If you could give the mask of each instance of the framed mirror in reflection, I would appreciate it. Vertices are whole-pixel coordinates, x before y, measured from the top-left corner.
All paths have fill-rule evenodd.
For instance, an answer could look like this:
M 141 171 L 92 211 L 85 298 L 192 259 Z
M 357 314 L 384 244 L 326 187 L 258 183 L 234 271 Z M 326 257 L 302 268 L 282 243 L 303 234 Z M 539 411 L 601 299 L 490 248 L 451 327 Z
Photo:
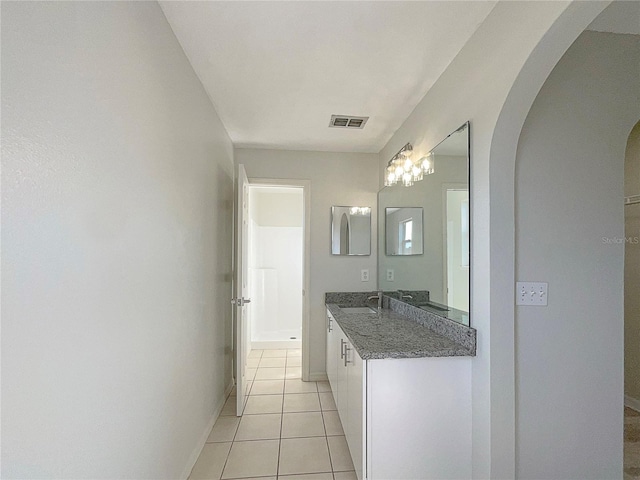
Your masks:
M 467 122 L 429 152 L 420 152 L 432 159 L 434 171 L 408 188 L 399 184 L 383 188 L 378 195 L 378 212 L 381 219 L 383 215 L 386 222 L 380 222 L 378 241 L 380 245 L 378 259 L 378 288 L 388 294 L 423 309 L 465 324 L 469 325 L 470 234 L 469 159 L 469 123 Z
M 399 255 L 423 255 L 423 207 L 385 207 L 385 229 L 386 255 L 390 256 Z
M 333 255 L 371 255 L 371 207 L 347 206 L 333 206 L 331 217 L 331 251 Z

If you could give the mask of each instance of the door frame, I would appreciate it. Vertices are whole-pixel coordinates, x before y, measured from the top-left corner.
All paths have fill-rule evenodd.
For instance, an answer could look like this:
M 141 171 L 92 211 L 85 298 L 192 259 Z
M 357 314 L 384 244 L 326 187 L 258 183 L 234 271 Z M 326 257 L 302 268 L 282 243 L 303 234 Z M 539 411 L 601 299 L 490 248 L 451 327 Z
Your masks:
M 304 224 L 303 233 L 303 270 L 302 275 L 303 279 L 302 306 L 302 335 L 301 376 L 303 381 L 310 381 L 309 343 L 309 317 L 310 271 L 310 244 L 311 220 L 310 216 L 311 212 L 310 193 L 311 181 L 303 179 L 286 179 L 264 178 L 248 177 L 249 186 L 292 187 L 303 188 L 303 220 Z

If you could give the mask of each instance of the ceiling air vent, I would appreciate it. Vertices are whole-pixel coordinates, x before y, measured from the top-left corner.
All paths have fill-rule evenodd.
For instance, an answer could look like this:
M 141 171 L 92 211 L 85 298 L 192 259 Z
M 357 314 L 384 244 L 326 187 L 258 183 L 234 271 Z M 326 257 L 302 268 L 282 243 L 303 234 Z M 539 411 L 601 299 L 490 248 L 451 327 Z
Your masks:
M 363 129 L 369 117 L 360 117 L 340 115 L 332 115 L 329 127 L 342 128 Z

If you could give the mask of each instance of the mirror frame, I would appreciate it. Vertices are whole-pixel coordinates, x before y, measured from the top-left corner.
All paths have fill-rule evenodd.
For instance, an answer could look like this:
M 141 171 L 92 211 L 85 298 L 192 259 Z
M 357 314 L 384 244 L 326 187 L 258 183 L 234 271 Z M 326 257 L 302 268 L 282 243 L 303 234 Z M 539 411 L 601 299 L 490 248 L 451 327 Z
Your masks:
M 372 221 L 373 207 L 368 207 L 335 205 L 331 207 L 331 218 L 330 241 L 330 249 L 331 255 L 336 256 L 370 256 L 372 249 Z M 347 209 L 356 208 L 369 208 L 368 223 L 368 253 L 349 253 L 345 254 L 341 253 L 334 253 L 333 245 L 334 243 L 334 236 L 336 233 L 334 230 L 334 216 L 336 208 L 343 208 Z

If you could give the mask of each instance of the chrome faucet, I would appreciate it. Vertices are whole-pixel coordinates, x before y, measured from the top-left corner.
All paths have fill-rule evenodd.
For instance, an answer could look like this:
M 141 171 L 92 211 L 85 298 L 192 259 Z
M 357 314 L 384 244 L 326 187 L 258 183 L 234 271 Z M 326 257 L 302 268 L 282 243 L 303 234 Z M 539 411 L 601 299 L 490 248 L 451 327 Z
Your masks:
M 377 300 L 377 306 L 378 310 L 382 310 L 383 297 L 383 293 L 382 291 L 378 291 L 377 295 L 369 296 L 366 301 Z
M 413 299 L 413 296 L 409 294 L 405 294 L 402 290 L 398 290 L 398 293 L 400 300 L 405 299 Z

